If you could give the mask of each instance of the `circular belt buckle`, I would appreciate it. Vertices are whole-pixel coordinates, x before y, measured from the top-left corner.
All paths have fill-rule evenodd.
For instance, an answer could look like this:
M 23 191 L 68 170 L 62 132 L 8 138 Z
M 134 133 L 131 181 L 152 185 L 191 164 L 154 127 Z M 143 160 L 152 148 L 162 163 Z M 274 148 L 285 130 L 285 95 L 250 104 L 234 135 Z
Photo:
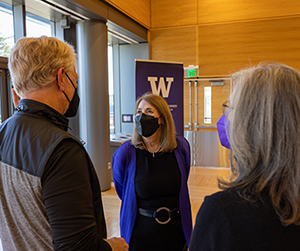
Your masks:
M 160 207 L 162 208 L 157 209 L 154 214 L 155 218 L 156 221 L 160 224 L 167 224 L 171 219 L 170 213 L 171 211 L 169 208 L 165 207 Z M 157 213 L 158 213 L 163 210 L 166 210 L 168 213 L 169 218 L 165 221 L 160 221 L 157 217 Z

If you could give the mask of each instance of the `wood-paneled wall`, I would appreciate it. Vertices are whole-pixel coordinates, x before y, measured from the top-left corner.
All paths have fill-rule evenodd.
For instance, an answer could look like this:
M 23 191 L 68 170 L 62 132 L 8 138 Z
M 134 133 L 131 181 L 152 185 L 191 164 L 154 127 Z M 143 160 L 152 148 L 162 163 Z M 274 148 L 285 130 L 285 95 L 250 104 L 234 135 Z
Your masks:
M 262 20 L 257 21 L 229 23 L 214 25 L 198 26 L 198 51 L 197 62 L 200 66 L 200 72 L 207 75 L 216 74 L 223 74 L 227 75 L 242 68 L 257 64 L 262 61 L 277 61 L 288 64 L 296 68 L 300 69 L 300 15 L 299 17 Z
M 128 16 L 148 29 L 150 28 L 150 0 L 125 0 L 127 1 L 121 0 L 101 0 L 108 3 Z
M 228 75 L 242 68 L 257 64 L 262 61 L 279 61 L 300 69 L 299 55 L 300 51 L 300 1 L 296 0 L 287 1 L 283 0 L 229 0 L 225 1 L 215 0 L 187 0 L 183 1 L 163 0 L 151 0 L 150 58 L 154 60 L 174 61 L 183 62 L 185 66 L 190 65 L 199 65 L 199 75 Z
M 197 0 L 187 0 L 189 1 L 183 0 L 151 0 L 151 29 L 161 27 L 168 27 L 172 26 L 173 27 L 185 25 L 197 24 Z
M 198 0 L 198 24 L 215 23 L 234 22 L 244 20 L 251 20 L 288 17 L 288 16 L 299 15 L 300 11 L 300 1 L 296 0 L 285 1 L 285 0 L 220 0 Z
M 243 68 L 256 65 L 262 61 L 277 61 L 287 64 L 300 70 L 300 1 L 296 0 L 287 1 L 282 0 L 192 0 L 151 0 L 151 26 L 149 39 L 150 47 L 150 59 L 155 60 L 184 62 L 184 66 L 193 65 L 199 65 L 199 76 L 227 76 Z M 227 96 L 222 93 L 214 93 L 212 103 L 212 126 L 221 115 L 219 106 Z M 185 86 L 184 98 L 185 102 L 184 109 L 184 123 L 187 124 L 189 118 L 188 94 Z M 198 121 L 203 120 L 203 107 L 199 105 Z M 198 98 L 200 103 L 203 94 L 199 93 Z
M 196 42 L 197 34 L 197 26 L 180 27 L 160 29 L 151 30 L 150 35 L 150 45 L 151 49 L 152 59 L 159 60 L 159 58 L 165 61 L 182 62 L 186 65 L 195 64 L 197 57 L 197 40 Z

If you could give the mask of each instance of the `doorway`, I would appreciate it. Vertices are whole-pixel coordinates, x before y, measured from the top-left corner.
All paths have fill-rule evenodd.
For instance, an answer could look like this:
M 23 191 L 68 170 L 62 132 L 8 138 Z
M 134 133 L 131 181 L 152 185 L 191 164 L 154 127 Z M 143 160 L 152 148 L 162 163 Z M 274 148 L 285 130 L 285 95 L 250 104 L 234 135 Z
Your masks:
M 219 77 L 188 79 L 184 79 L 184 118 L 185 136 L 189 141 L 191 148 L 191 165 L 195 166 L 210 167 L 229 167 L 229 150 L 221 145 L 219 141 L 216 123 L 222 115 L 222 104 L 228 99 L 231 89 L 231 79 L 228 75 L 223 77 Z

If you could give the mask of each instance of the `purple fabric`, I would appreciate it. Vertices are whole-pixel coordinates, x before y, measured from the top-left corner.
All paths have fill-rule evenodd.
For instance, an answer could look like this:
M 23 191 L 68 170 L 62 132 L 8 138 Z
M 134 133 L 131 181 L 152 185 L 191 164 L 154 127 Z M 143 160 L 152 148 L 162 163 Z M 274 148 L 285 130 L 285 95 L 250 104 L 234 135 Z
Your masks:
M 218 121 L 217 124 L 217 128 L 220 141 L 221 145 L 229 149 L 230 149 L 229 134 L 229 130 L 230 126 L 228 118 L 224 115 L 222 115 Z
M 137 212 L 137 206 L 134 180 L 136 168 L 136 156 L 135 147 L 131 145 L 131 141 L 127 141 L 119 147 L 113 156 L 112 166 L 116 191 L 120 199 L 122 200 L 120 214 L 120 224 L 121 236 L 125 239 L 127 243 L 130 243 L 130 239 L 132 234 Z M 190 147 L 188 142 L 183 136 L 176 136 L 178 146 L 174 150 L 175 154 L 181 174 L 181 187 L 179 195 L 179 204 L 183 229 L 187 244 L 189 245 L 192 229 L 192 225 L 191 208 L 187 183 L 190 169 Z

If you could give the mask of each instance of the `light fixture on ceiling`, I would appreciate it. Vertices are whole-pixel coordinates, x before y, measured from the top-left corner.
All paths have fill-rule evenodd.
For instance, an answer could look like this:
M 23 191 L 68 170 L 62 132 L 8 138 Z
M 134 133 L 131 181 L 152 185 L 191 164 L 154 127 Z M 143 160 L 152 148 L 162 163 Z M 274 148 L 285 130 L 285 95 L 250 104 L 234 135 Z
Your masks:
M 132 44 L 139 44 L 139 42 L 120 33 L 115 31 L 108 28 L 108 33 L 117 38 L 127 43 Z
M 36 1 L 48 6 L 52 9 L 57 11 L 67 16 L 71 16 L 74 19 L 79 21 L 80 20 L 89 20 L 91 19 L 87 17 L 74 11 L 73 10 L 66 7 L 54 1 L 50 0 L 36 0 Z
M 221 80 L 209 80 L 209 81 L 211 84 L 211 86 L 224 86 L 225 82 L 224 84 L 224 80 L 220 79 Z
M 69 16 L 78 21 L 83 20 L 89 20 L 91 19 L 70 9 L 52 0 L 34 0 L 48 6 L 52 9 L 57 11 L 61 13 L 66 16 Z M 117 38 L 127 43 L 132 44 L 139 44 L 139 42 L 120 33 L 115 31 L 108 28 L 108 33 Z

